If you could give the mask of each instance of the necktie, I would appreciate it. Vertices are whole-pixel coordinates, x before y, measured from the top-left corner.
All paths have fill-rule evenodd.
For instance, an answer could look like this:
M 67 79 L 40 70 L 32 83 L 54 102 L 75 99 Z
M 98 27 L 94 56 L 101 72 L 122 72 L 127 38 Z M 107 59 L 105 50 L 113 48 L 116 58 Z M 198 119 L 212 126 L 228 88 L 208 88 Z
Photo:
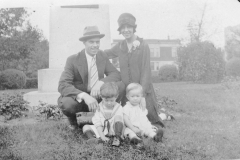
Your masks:
M 96 57 L 93 57 L 92 59 L 90 71 L 90 89 L 92 89 L 98 80 L 98 73 L 96 63 Z

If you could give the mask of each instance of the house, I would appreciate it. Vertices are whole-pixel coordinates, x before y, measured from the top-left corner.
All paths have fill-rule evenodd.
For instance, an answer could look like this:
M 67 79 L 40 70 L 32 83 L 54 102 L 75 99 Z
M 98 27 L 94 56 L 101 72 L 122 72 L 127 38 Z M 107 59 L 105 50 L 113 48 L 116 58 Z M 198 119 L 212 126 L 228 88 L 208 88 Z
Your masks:
M 178 39 L 171 39 L 168 37 L 169 38 L 165 40 L 155 39 L 143 39 L 148 43 L 150 50 L 150 60 L 152 73 L 157 74 L 156 72 L 161 68 L 161 66 L 168 64 L 175 64 L 175 61 L 177 57 L 177 50 L 180 45 L 180 40 Z M 122 40 L 116 39 L 114 40 L 113 41 L 112 46 Z

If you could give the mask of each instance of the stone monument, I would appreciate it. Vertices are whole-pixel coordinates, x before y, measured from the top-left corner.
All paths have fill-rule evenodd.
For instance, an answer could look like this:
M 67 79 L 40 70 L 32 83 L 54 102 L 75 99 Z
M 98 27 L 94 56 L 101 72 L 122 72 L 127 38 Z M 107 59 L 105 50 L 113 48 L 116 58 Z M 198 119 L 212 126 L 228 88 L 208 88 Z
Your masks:
M 35 106 L 39 105 L 39 101 L 45 102 L 49 104 L 57 104 L 57 100 L 60 95 L 58 91 L 58 83 L 62 72 L 66 62 L 67 57 L 73 54 L 76 54 L 81 51 L 84 47 L 83 43 L 79 39 L 83 34 L 83 29 L 87 26 L 97 25 L 101 33 L 105 33 L 105 37 L 101 39 L 100 49 L 106 49 L 111 47 L 110 35 L 110 31 L 109 10 L 108 5 L 76 5 L 72 6 L 64 6 L 52 7 L 50 13 L 50 38 L 49 42 L 50 46 L 49 55 L 49 69 L 42 69 L 38 71 L 38 91 L 30 92 L 24 95 L 24 99 L 29 102 L 30 102 L 30 106 Z

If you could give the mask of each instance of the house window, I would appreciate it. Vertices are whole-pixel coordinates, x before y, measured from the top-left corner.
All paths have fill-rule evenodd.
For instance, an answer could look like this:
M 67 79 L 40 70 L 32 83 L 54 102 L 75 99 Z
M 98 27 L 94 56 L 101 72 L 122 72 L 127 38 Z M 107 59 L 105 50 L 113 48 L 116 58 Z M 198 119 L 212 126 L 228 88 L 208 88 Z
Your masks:
M 172 47 L 172 57 L 177 57 L 177 47 Z
M 160 49 L 161 57 L 166 58 L 171 58 L 172 56 L 172 47 L 160 47 Z
M 154 62 L 151 62 L 150 65 L 151 66 L 151 70 L 154 70 Z
M 157 70 L 159 69 L 159 62 L 155 62 L 155 64 L 154 69 Z
M 156 56 L 154 54 L 154 48 L 150 48 L 150 56 L 152 57 Z
M 160 57 L 160 48 L 155 48 L 155 54 L 156 56 L 154 57 Z

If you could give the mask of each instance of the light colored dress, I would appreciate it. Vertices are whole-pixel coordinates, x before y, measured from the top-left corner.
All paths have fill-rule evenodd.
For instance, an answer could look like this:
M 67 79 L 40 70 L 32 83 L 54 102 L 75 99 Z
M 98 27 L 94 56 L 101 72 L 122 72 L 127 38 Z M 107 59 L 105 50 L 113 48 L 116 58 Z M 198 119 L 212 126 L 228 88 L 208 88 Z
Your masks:
M 156 134 L 156 129 L 154 129 L 154 128 L 149 120 L 148 121 L 147 115 L 147 111 L 145 108 L 144 112 L 140 107 L 139 105 L 135 106 L 133 106 L 129 103 L 131 102 L 127 102 L 123 109 L 123 113 L 128 117 L 133 126 L 134 126 L 140 129 L 142 133 L 142 135 L 153 138 Z M 132 137 L 136 136 L 136 134 L 129 128 L 127 126 L 124 132 L 124 136 L 127 137 L 127 136 Z

